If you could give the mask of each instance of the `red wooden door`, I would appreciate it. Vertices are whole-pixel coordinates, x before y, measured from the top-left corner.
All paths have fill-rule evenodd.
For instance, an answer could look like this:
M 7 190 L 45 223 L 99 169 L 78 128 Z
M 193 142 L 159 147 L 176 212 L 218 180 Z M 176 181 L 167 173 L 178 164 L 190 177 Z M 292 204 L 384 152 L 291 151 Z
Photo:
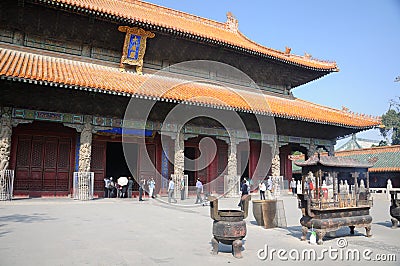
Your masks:
M 29 186 L 29 190 L 36 191 L 42 191 L 43 189 L 43 182 L 42 178 L 43 166 L 43 153 L 44 141 L 44 137 L 38 137 L 40 136 L 36 137 L 33 137 L 31 141 L 32 148 L 30 149 L 32 150 L 30 166 L 30 173 L 31 181 Z
M 71 139 L 65 138 L 61 138 L 59 141 L 58 145 L 58 149 L 57 172 L 57 177 L 55 187 L 55 188 L 58 194 L 59 191 L 69 191 L 70 189 L 70 178 L 73 174 L 70 172 L 71 166 L 71 162 L 70 157 L 71 159 L 72 154 L 70 151 L 72 150 L 72 146 L 73 144 Z
M 31 186 L 32 179 L 30 171 L 31 169 L 31 156 L 32 140 L 30 136 L 20 136 L 16 141 L 18 144 L 14 146 L 17 147 L 16 158 L 16 165 L 15 169 L 16 169 L 14 184 L 14 190 L 19 190 L 24 192 L 28 191 Z
M 70 179 L 72 175 L 71 171 L 72 139 L 70 138 L 43 136 L 34 136 L 20 135 L 17 139 L 15 188 L 16 191 L 24 191 L 33 196 L 46 195 L 68 195 L 69 189 Z
M 98 195 L 102 196 L 104 192 L 104 178 L 106 174 L 106 154 L 107 142 L 103 141 L 98 141 L 94 140 L 92 143 L 91 162 L 91 171 L 94 172 L 94 191 L 96 191 Z

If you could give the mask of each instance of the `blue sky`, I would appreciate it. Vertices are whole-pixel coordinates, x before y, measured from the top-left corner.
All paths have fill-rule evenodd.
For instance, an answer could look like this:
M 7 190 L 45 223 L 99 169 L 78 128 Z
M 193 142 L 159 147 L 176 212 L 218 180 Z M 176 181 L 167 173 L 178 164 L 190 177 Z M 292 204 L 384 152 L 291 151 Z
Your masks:
M 150 0 L 150 2 L 221 22 L 226 22 L 226 14 L 229 10 L 239 20 L 239 30 L 249 38 L 265 46 L 284 51 L 286 45 L 291 47 L 294 54 L 302 55 L 306 52 L 319 59 L 337 62 L 340 71 L 326 76 L 320 79 L 293 89 L 293 93 L 296 97 L 327 106 L 340 109 L 344 106 L 354 112 L 380 116 L 388 110 L 390 99 L 400 96 L 400 82 L 393 82 L 400 73 L 400 0 L 337 0 L 333 1 L 305 0 L 301 1 L 295 0 L 278 1 L 262 0 L 247 1 L 219 0 Z M 371 130 L 360 133 L 359 137 L 374 139 L 382 139 L 378 130 Z M 342 139 L 338 144 L 344 143 Z

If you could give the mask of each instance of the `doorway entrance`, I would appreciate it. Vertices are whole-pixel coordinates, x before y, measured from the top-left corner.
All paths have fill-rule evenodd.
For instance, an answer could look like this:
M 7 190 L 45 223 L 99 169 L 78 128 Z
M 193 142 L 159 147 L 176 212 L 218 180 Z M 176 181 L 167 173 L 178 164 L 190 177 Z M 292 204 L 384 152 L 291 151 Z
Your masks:
M 107 142 L 106 153 L 106 176 L 111 177 L 115 180 L 122 176 L 129 177 L 129 176 L 134 177 L 138 176 L 137 175 L 138 147 L 138 144 L 135 143 L 129 144 L 130 153 L 134 158 L 129 158 L 132 169 L 130 169 L 134 172 L 131 172 L 128 166 L 123 150 L 122 142 Z M 135 183 L 133 190 L 137 189 L 137 185 Z
M 195 147 L 185 147 L 184 152 L 185 159 L 184 166 L 185 164 L 185 169 L 191 169 L 189 170 L 184 170 L 184 174 L 187 175 L 188 175 L 188 185 L 191 186 L 195 186 L 196 184 L 197 172 L 193 170 L 197 169 L 196 168 L 195 162 L 187 160 L 187 159 L 194 160 L 197 158 L 196 149 Z

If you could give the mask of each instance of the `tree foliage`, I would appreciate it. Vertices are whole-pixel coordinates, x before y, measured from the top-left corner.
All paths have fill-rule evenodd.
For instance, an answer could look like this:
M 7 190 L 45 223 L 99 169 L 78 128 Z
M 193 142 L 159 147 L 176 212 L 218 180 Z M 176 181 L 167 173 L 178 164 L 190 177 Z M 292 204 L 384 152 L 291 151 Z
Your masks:
M 393 145 L 400 144 L 400 96 L 398 100 L 393 100 L 390 102 L 390 106 L 388 111 L 384 114 L 382 116 L 382 123 L 385 127 L 380 129 L 381 135 L 385 137 L 385 138 L 391 133 L 392 135 L 391 140 L 391 144 Z

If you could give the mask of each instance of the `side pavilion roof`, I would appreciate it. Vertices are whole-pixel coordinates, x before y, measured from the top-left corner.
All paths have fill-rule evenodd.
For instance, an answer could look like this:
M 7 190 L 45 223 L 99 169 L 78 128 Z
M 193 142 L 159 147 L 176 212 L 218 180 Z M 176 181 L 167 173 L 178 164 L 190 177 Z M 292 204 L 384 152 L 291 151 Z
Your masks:
M 400 172 L 400 145 L 394 145 L 390 146 L 374 147 L 362 149 L 352 150 L 339 151 L 335 152 L 335 156 L 337 159 L 346 160 L 353 159 L 362 162 L 374 161 L 373 166 L 369 168 L 369 172 Z M 293 167 L 293 172 L 301 173 L 301 165 L 305 164 L 304 159 L 304 155 L 297 155 L 292 157 Z M 325 152 L 323 157 L 321 154 L 321 158 L 326 157 Z

